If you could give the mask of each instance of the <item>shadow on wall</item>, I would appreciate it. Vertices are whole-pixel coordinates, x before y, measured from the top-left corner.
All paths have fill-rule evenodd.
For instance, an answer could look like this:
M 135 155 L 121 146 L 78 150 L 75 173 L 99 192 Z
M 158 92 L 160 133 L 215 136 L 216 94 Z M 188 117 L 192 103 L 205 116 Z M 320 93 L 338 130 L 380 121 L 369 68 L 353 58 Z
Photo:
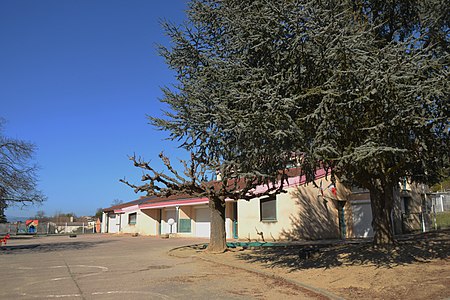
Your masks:
M 280 235 L 283 239 L 294 240 L 306 240 L 329 239 L 340 238 L 339 229 L 339 225 L 337 212 L 337 204 L 334 200 L 328 199 L 325 200 L 318 196 L 318 189 L 312 188 L 309 186 L 301 186 L 294 192 L 293 192 L 296 199 L 297 213 L 290 216 L 291 228 L 288 230 L 283 229 Z

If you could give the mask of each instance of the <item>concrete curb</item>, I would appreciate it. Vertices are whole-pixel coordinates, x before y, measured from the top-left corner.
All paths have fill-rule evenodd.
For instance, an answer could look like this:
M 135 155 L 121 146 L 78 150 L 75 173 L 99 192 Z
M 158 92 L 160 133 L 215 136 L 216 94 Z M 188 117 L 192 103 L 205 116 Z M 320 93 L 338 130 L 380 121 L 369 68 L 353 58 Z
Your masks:
M 195 247 L 193 246 L 204 245 L 203 244 L 197 244 L 178 247 L 172 249 L 168 251 L 168 255 L 179 258 L 186 258 L 191 257 L 199 259 L 213 263 L 219 264 L 230 267 L 243 270 L 262 276 L 267 277 L 278 280 L 283 281 L 296 286 L 301 289 L 304 289 L 315 294 L 325 297 L 332 300 L 345 300 L 345 299 L 323 289 L 311 286 L 297 280 L 286 278 L 282 276 L 274 274 L 264 271 L 249 267 L 243 264 L 237 265 L 233 263 L 228 263 L 208 258 L 198 256 L 198 255 L 183 256 L 179 256 L 174 253 L 177 250 L 189 247 Z

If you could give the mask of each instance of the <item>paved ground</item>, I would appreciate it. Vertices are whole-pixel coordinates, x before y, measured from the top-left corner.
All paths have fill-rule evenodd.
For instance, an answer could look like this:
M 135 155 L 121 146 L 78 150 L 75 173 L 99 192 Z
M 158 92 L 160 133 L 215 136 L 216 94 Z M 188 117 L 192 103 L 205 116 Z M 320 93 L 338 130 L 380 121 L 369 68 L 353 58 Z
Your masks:
M 174 256 L 195 257 L 245 269 L 256 273 L 261 272 L 317 292 L 331 299 L 396 299 L 414 300 L 431 299 L 443 299 L 450 300 L 450 230 L 441 230 L 424 233 L 420 233 L 398 236 L 396 245 L 391 247 L 373 247 L 372 243 L 368 240 L 332 241 L 300 241 L 289 243 L 289 247 L 257 247 L 253 249 L 238 247 L 219 255 L 215 255 L 202 251 L 202 247 L 195 246 L 179 248 L 170 252 Z
M 50 299 L 54 298 L 73 299 L 179 299 L 187 298 L 198 299 L 322 299 L 324 298 L 285 282 L 239 269 L 191 257 L 182 258 L 170 256 L 166 253 L 172 248 L 206 241 L 197 239 L 165 239 L 142 237 L 95 235 L 87 235 L 71 238 L 66 236 L 33 238 L 24 240 L 11 239 L 0 251 L 1 281 L 0 299 Z

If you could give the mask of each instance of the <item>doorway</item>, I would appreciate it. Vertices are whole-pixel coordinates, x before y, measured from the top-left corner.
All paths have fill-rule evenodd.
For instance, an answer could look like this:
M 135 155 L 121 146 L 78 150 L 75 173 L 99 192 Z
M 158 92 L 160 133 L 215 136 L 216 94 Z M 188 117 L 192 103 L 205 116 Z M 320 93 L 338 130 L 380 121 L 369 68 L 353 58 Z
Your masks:
M 238 239 L 238 208 L 237 201 L 234 201 L 232 207 L 233 207 L 232 224 L 232 231 L 233 237 L 234 239 Z

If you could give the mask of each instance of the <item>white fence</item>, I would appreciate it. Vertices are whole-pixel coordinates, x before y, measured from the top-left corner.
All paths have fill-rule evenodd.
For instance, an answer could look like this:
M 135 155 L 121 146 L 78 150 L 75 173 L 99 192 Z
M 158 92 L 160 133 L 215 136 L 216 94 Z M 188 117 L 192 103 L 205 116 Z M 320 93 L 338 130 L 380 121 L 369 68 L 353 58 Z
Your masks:
M 433 206 L 434 206 L 436 213 L 450 211 L 450 193 L 437 193 L 433 195 L 432 196 Z

